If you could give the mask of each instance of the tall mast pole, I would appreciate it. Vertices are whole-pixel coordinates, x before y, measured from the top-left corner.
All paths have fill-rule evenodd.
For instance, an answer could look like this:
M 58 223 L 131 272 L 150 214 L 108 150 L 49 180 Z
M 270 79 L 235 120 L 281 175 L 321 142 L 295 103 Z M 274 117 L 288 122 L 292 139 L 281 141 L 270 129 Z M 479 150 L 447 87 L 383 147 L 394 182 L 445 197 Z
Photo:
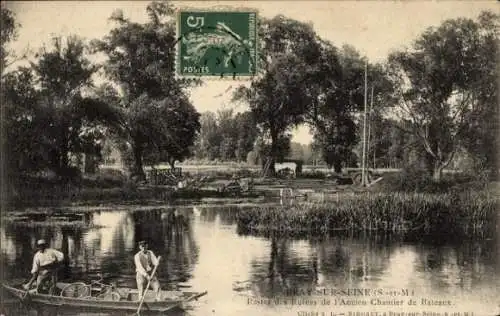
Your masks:
M 366 185 L 365 163 L 366 147 L 366 127 L 367 105 L 367 68 L 368 62 L 366 59 L 365 67 L 365 71 L 364 90 L 364 109 L 363 130 L 363 140 L 362 161 L 362 176 L 361 185 L 364 186 Z
M 371 127 L 372 119 L 373 103 L 374 91 L 374 87 L 372 83 L 371 90 L 370 101 L 370 105 L 368 113 L 368 119 L 367 117 L 368 123 L 368 138 L 367 136 L 368 141 L 366 157 L 366 163 L 368 167 L 370 165 L 369 160 L 369 156 L 370 148 L 372 147 L 371 140 Z M 375 168 L 375 165 L 372 167 Z

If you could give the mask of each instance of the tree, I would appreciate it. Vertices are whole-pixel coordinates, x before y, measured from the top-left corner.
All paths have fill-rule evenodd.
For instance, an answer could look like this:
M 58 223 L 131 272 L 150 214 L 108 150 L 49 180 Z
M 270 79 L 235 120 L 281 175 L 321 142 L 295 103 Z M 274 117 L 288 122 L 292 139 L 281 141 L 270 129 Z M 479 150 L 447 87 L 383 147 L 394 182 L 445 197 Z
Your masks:
M 93 45 L 96 52 L 104 53 L 107 57 L 104 67 L 106 77 L 114 84 L 109 86 L 115 90 L 113 105 L 120 114 L 120 127 L 115 133 L 121 137 L 133 158 L 132 175 L 136 175 L 139 179 L 144 178 L 143 159 L 148 150 L 164 151 L 168 153 L 169 161 L 179 160 L 191 154 L 189 150 L 185 150 L 195 141 L 191 134 L 196 132 L 199 125 L 199 116 L 189 102 L 183 88 L 193 84 L 192 80 L 177 79 L 174 74 L 175 48 L 176 41 L 174 11 L 173 6 L 165 2 L 153 2 L 147 6 L 149 21 L 144 24 L 132 22 L 124 17 L 122 11 L 116 11 L 110 19 L 118 25 L 102 40 L 94 41 Z M 180 127 L 177 123 L 171 126 L 167 125 L 176 116 L 190 120 Z M 182 132 L 187 128 L 192 128 L 184 142 Z
M 85 45 L 82 40 L 75 36 L 70 36 L 65 39 L 58 37 L 53 38 L 53 48 L 49 50 L 43 49 L 37 62 L 32 64 L 40 89 L 40 100 L 38 104 L 40 108 L 40 114 L 45 116 L 46 127 L 43 134 L 46 138 L 47 150 L 49 154 L 49 163 L 52 169 L 59 173 L 64 174 L 69 166 L 69 153 L 76 153 L 89 152 L 94 154 L 100 150 L 95 147 L 95 140 L 102 137 L 102 131 L 96 126 L 90 127 L 85 120 L 86 113 L 85 106 L 90 102 L 82 96 L 84 89 L 92 85 L 92 76 L 98 69 L 85 56 Z
M 497 96 L 495 68 L 495 58 L 498 53 L 498 16 L 488 13 L 483 13 L 478 21 L 462 18 L 444 21 L 438 28 L 429 28 L 414 42 L 413 49 L 392 54 L 389 59 L 398 100 L 396 113 L 403 119 L 410 120 L 406 130 L 417 138 L 431 158 L 432 170 L 432 178 L 436 181 L 440 180 L 444 168 L 450 163 L 471 130 L 471 121 L 479 123 L 478 118 L 493 110 Z M 488 127 L 492 129 L 499 123 L 491 123 Z M 498 134 L 491 130 L 487 133 Z M 478 150 L 472 146 L 468 147 L 473 150 Z M 498 121 L 498 116 L 492 120 Z M 480 129 L 472 127 L 476 131 Z
M 271 159 L 270 171 L 274 174 L 274 163 L 284 153 L 280 153 L 280 145 L 285 140 L 290 129 L 302 121 L 304 110 L 307 105 L 307 96 L 304 91 L 304 77 L 310 67 L 320 55 L 320 50 L 317 37 L 311 25 L 292 20 L 279 15 L 271 19 L 264 19 L 260 21 L 259 34 L 261 41 L 261 53 L 259 61 L 261 72 L 257 78 L 253 80 L 249 88 L 241 86 L 235 93 L 233 99 L 247 101 L 255 119 L 261 130 L 262 139 L 265 143 L 270 142 L 268 155 Z
M 235 154 L 238 136 L 238 131 L 236 127 L 232 109 L 225 109 L 217 111 L 217 115 L 218 129 L 220 138 L 219 149 L 219 158 L 224 161 L 229 161 L 235 159 Z
M 166 104 L 158 106 L 158 116 L 162 118 L 162 121 L 152 120 L 148 117 L 143 117 L 139 120 L 146 124 L 154 123 L 156 126 L 151 126 L 147 129 L 153 133 L 149 136 L 154 139 L 149 145 L 145 151 L 146 161 L 152 164 L 167 161 L 173 169 L 176 161 L 182 161 L 187 157 L 192 155 L 194 140 L 200 130 L 199 114 L 191 104 L 187 98 L 177 100 L 176 104 Z M 160 102 L 173 102 L 169 98 Z M 149 111 L 144 114 L 150 114 Z
M 3 145 L 4 165 L 10 176 L 17 175 L 23 171 L 36 171 L 42 169 L 48 165 L 47 148 L 46 140 L 44 136 L 45 116 L 40 111 L 39 105 L 40 99 L 40 94 L 35 88 L 35 76 L 32 69 L 24 66 L 16 71 L 10 72 L 2 78 L 2 105 L 4 118 L 2 124 L 4 131 Z
M 9 59 L 10 52 L 8 50 L 7 45 L 17 37 L 17 30 L 20 25 L 16 23 L 14 14 L 9 10 L 2 6 L 0 20 L 1 25 L 0 36 L 0 66 L 1 82 L 0 86 L 1 92 L 1 105 L 2 128 L 1 132 L 2 146 L 2 153 L 0 158 L 3 163 L 2 168 L 13 171 L 13 166 L 17 165 L 19 154 L 27 151 L 19 147 L 15 149 L 11 146 L 16 144 L 13 136 L 18 132 L 23 132 L 22 128 L 14 132 L 15 128 L 20 126 L 23 122 L 16 124 L 16 120 L 8 120 L 9 117 L 20 117 L 20 111 L 9 97 L 15 97 L 16 86 L 24 81 L 18 80 L 23 76 L 13 76 L 6 78 L 5 68 L 10 64 Z M 7 148 L 13 149 L 9 156 L 7 154 Z M 31 103 L 29 101 L 27 105 Z
M 466 124 L 463 143 L 463 147 L 471 154 L 475 161 L 476 168 L 485 169 L 497 175 L 499 167 L 500 130 L 499 127 L 500 120 L 498 100 L 498 79 L 499 30 L 499 16 L 489 12 L 483 12 L 479 17 L 477 23 L 479 27 L 480 39 L 480 43 L 476 57 L 475 66 L 478 67 L 477 71 L 478 75 L 471 89 L 472 98 L 476 98 L 476 103 L 472 110 L 467 112 L 465 118 Z
M 201 114 L 200 119 L 200 124 L 201 126 L 199 136 L 196 141 L 195 146 L 196 157 L 200 159 L 206 158 L 212 160 L 218 158 L 219 152 L 219 148 L 221 140 L 220 135 L 218 128 L 217 118 L 215 113 L 207 111 Z
M 12 64 L 15 60 L 15 55 L 7 49 L 7 45 L 11 42 L 17 38 L 17 31 L 20 26 L 21 25 L 16 22 L 14 13 L 8 9 L 2 6 L 1 11 L 1 25 L 0 41 L 1 46 L 0 49 L 0 66 L 2 77 L 6 68 Z
M 3 78 L 3 87 L 5 106 L 5 125 L 7 129 L 8 152 L 12 170 L 29 172 L 45 168 L 49 168 L 59 174 L 66 176 L 70 165 L 70 153 L 90 153 L 96 155 L 99 151 L 99 141 L 102 137 L 102 126 L 97 126 L 94 121 L 89 119 L 88 105 L 95 107 L 94 100 L 82 96 L 83 90 L 91 85 L 91 76 L 95 72 L 95 68 L 84 55 L 85 45 L 82 40 L 74 36 L 69 36 L 64 43 L 62 38 L 53 38 L 53 46 L 49 49 L 42 49 L 39 60 L 31 63 L 31 67 L 21 67 L 6 74 Z
M 267 141 L 268 137 L 261 135 L 257 137 L 253 151 L 255 154 L 256 161 L 261 163 L 262 166 L 264 166 L 266 162 L 266 158 L 270 157 L 274 157 L 275 161 L 281 161 L 288 156 L 290 152 L 291 142 L 291 134 L 284 134 L 279 137 L 276 141 L 274 147 Z M 273 149 L 276 154 L 272 155 Z
M 252 151 L 254 146 L 255 141 L 258 135 L 257 127 L 254 120 L 252 112 L 247 111 L 246 112 L 238 113 L 234 119 L 235 121 L 235 126 L 237 129 L 237 141 L 235 153 L 235 156 L 238 161 L 246 161 L 247 154 Z
M 314 134 L 315 142 L 320 146 L 323 160 L 324 160 L 329 168 L 333 167 L 335 172 L 340 173 L 342 169 L 342 164 L 347 162 L 352 156 L 352 150 L 358 139 L 356 133 L 356 127 L 352 119 L 346 116 L 342 116 L 338 115 L 332 123 L 325 127 L 322 133 L 317 132 Z
M 1 11 L 1 18 L 0 22 L 1 28 L 0 32 L 1 32 L 0 40 L 1 44 L 0 51 L 0 71 L 2 79 L 7 73 L 7 69 L 12 67 L 15 63 L 21 60 L 26 59 L 31 52 L 30 47 L 25 48 L 22 54 L 18 55 L 12 50 L 8 50 L 8 44 L 17 39 L 18 33 L 18 29 L 22 26 L 16 20 L 15 15 L 12 11 L 2 6 Z
M 353 157 L 352 150 L 359 140 L 356 123 L 356 115 L 363 110 L 365 62 L 355 48 L 347 45 L 338 50 L 328 42 L 322 42 L 321 56 L 318 60 L 308 79 L 310 104 L 305 114 L 305 120 L 314 132 L 314 141 L 317 147 L 321 148 L 322 156 L 329 168 L 333 167 L 336 173 L 340 173 L 343 165 Z M 378 91 L 383 74 L 379 65 L 369 65 L 369 82 L 376 83 Z
M 370 136 L 369 145 L 367 153 L 367 165 L 376 168 L 397 168 L 401 167 L 403 160 L 403 151 L 405 144 L 404 136 L 407 134 L 397 127 L 398 122 L 384 117 L 378 112 L 374 112 L 370 114 Z
M 252 150 L 257 134 L 255 123 L 251 112 L 242 112 L 234 115 L 233 110 L 221 110 L 216 113 L 210 112 L 203 113 L 201 117 L 201 129 L 196 143 L 195 150 L 197 158 L 206 158 L 210 160 L 219 159 L 226 161 L 232 160 L 245 161 L 248 154 Z
M 57 37 L 53 39 L 53 47 L 40 51 L 40 58 L 29 67 L 21 67 L 6 74 L 3 78 L 3 103 L 5 107 L 5 121 L 8 159 L 11 172 L 18 174 L 24 172 L 28 173 L 43 169 L 50 169 L 62 176 L 69 176 L 70 154 L 78 155 L 84 153 L 99 157 L 101 143 L 106 129 L 100 116 L 100 104 L 97 100 L 82 96 L 85 88 L 91 86 L 91 77 L 96 69 L 85 56 L 85 45 L 82 40 L 72 35 L 65 39 Z

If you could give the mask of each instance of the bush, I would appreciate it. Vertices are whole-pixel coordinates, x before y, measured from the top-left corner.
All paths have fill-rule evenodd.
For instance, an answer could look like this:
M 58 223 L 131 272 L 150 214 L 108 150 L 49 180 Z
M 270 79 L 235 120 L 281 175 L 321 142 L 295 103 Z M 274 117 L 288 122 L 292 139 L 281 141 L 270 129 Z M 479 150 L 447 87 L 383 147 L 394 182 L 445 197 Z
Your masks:
M 67 166 L 69 167 L 61 168 L 55 172 L 59 175 L 59 178 L 63 181 L 77 183 L 82 179 L 82 173 L 80 169 L 76 167 L 71 166 Z
M 308 179 L 325 179 L 327 175 L 323 172 L 318 170 L 314 170 L 310 171 L 304 171 L 301 173 L 299 177 L 301 178 Z
M 85 176 L 82 182 L 82 186 L 86 187 L 97 188 L 107 188 L 122 187 L 128 180 L 125 174 L 120 170 L 108 168 L 103 168 L 105 169 L 100 169 L 96 174 L 90 175 Z
M 383 174 L 383 180 L 377 187 L 377 191 L 394 192 L 407 192 L 436 193 L 459 192 L 463 192 L 471 189 L 478 190 L 482 190 L 487 186 L 489 182 L 488 178 L 483 176 L 480 174 L 476 174 L 457 172 L 444 172 L 442 178 L 439 182 L 435 182 L 428 173 L 417 168 L 407 168 L 399 172 L 389 173 Z
M 225 161 L 217 159 L 212 160 L 206 159 L 190 159 L 186 160 L 181 163 L 175 165 L 184 166 L 228 166 L 233 168 L 237 168 L 246 167 L 249 165 L 245 162 L 235 161 Z
M 188 173 L 191 176 L 197 175 L 198 176 L 206 176 L 213 180 L 218 179 L 223 179 L 225 180 L 234 178 L 259 177 L 259 170 L 252 170 L 247 168 L 235 169 L 226 168 L 224 169 L 208 169 L 197 171 L 192 173 L 184 172 L 184 174 L 187 178 Z

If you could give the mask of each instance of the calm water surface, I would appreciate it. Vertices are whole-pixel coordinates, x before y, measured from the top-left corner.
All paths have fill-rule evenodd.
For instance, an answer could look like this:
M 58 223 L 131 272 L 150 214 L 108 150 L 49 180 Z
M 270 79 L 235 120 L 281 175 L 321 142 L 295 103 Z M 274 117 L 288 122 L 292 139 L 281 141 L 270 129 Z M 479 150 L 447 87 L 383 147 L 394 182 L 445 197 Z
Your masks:
M 6 277 L 20 281 L 28 279 L 36 240 L 43 237 L 50 240 L 51 246 L 62 250 L 69 259 L 62 276 L 70 280 L 91 280 L 101 273 L 120 286 L 136 288 L 133 256 L 137 250 L 137 240 L 150 239 L 150 249 L 163 257 L 158 272 L 162 288 L 209 292 L 194 304 L 183 314 L 196 316 L 217 315 L 306 315 L 345 316 L 360 312 L 416 312 L 436 316 L 446 314 L 472 312 L 477 316 L 495 315 L 500 312 L 500 260 L 499 239 L 488 241 L 465 241 L 425 243 L 408 243 L 380 238 L 334 236 L 318 239 L 311 238 L 297 239 L 274 237 L 242 236 L 238 234 L 235 219 L 238 207 L 193 207 L 142 211 L 127 210 L 99 211 L 93 213 L 88 220 L 100 228 L 76 228 L 4 226 L 0 228 L 0 236 L 2 243 L 1 266 Z M 34 315 L 87 315 L 71 309 L 26 312 L 14 303 L 7 312 Z M 426 306 L 421 299 L 451 301 L 452 306 Z M 361 296 L 357 290 L 347 296 L 338 289 L 371 289 L 370 296 Z M 309 289 L 319 290 L 314 296 L 304 294 Z M 395 305 L 395 300 L 404 300 L 404 305 Z M 416 300 L 416 305 L 407 305 L 410 299 Z M 274 298 L 283 298 L 278 304 Z

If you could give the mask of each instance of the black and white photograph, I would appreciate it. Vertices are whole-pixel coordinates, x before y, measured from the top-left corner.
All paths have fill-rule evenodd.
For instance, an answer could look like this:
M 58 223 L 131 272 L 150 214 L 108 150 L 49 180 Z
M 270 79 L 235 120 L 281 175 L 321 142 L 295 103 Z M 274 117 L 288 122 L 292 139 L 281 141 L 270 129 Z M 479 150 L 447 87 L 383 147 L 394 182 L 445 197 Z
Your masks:
M 125 315 L 228 316 L 500 316 L 500 79 L 500 7 L 497 1 L 378 0 L 158 1 L 10 1 L 1 1 L 0 112 L 1 119 L 0 180 L 0 316 Z

